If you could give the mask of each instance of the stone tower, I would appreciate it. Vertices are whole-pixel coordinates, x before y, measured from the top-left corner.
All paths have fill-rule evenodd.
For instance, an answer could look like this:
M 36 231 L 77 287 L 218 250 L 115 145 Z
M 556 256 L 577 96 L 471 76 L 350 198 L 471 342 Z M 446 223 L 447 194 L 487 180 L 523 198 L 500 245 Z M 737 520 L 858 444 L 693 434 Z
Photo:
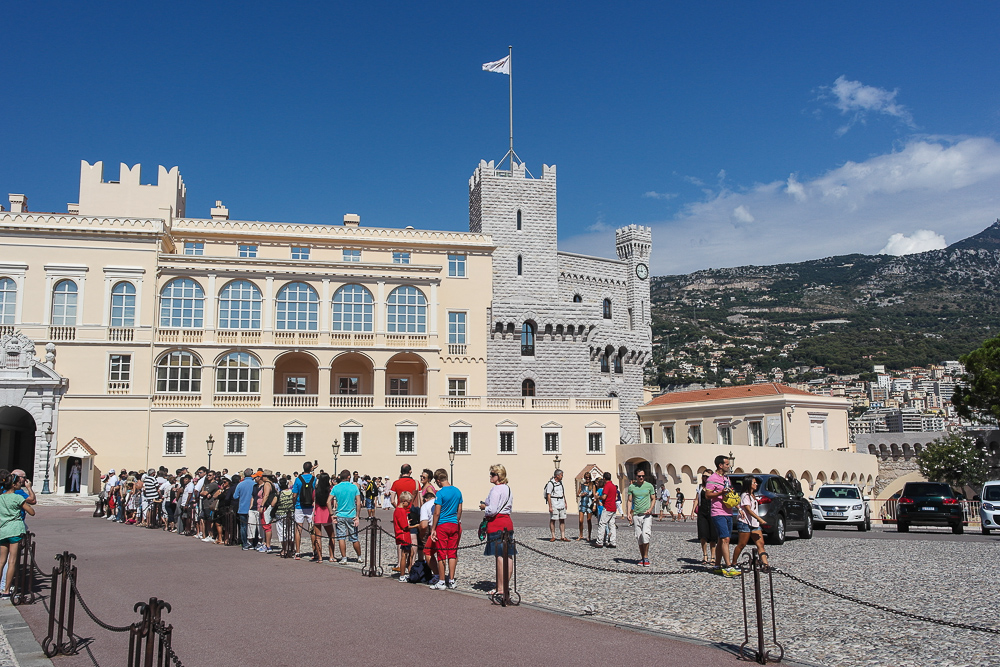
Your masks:
M 633 224 L 616 230 L 616 250 L 618 258 L 627 264 L 628 270 L 626 286 L 628 310 L 629 329 L 646 334 L 651 338 L 651 327 L 649 265 L 652 242 L 651 228 Z

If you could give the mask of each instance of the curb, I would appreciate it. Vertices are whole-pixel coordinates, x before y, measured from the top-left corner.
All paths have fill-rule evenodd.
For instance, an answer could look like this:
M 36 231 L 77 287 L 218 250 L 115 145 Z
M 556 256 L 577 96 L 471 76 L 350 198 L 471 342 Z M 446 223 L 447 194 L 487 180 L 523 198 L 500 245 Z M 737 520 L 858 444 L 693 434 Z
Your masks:
M 53 663 L 46 657 L 28 625 L 23 619 L 17 607 L 7 601 L 0 603 L 0 629 L 6 637 L 19 667 L 53 667 Z

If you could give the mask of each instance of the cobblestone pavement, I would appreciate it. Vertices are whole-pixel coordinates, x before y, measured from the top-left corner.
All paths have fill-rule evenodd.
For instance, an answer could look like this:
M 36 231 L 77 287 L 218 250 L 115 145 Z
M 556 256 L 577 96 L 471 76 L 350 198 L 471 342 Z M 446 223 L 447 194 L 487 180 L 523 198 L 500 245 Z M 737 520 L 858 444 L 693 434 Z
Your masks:
M 639 555 L 630 527 L 620 520 L 618 549 L 597 549 L 584 542 L 550 542 L 547 528 L 517 529 L 517 539 L 539 550 L 585 564 L 633 570 L 635 574 L 611 574 L 569 565 L 521 549 L 518 559 L 518 589 L 524 601 L 581 615 L 589 605 L 599 618 L 701 639 L 739 645 L 744 637 L 739 579 L 728 579 L 705 571 L 700 565 L 701 547 L 686 533 L 655 533 L 651 551 L 652 571 L 694 569 L 695 574 L 653 575 L 635 565 Z M 978 542 L 884 541 L 844 538 L 835 540 L 790 540 L 783 546 L 768 546 L 772 564 L 805 580 L 892 608 L 951 621 L 1000 628 L 996 611 L 1000 606 L 1000 590 L 996 585 L 988 565 L 995 557 L 997 545 Z M 774 577 L 779 641 L 784 645 L 787 659 L 823 665 L 913 666 L 932 664 L 945 667 L 1000 665 L 1000 636 L 911 620 L 843 601 L 780 576 Z M 484 557 L 478 548 L 460 552 L 459 587 L 486 590 L 492 588 L 495 560 Z M 477 539 L 468 524 L 461 544 L 469 544 Z

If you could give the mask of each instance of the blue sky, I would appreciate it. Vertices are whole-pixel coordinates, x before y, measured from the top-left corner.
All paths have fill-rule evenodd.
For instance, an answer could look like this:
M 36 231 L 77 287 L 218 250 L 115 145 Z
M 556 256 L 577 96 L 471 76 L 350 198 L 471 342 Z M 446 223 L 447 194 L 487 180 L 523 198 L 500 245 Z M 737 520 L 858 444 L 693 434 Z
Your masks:
M 1000 216 L 1000 94 L 995 39 L 1000 7 L 991 3 L 799 3 L 503 3 L 35 3 L 6 7 L 0 69 L 6 87 L 0 189 L 27 194 L 32 211 L 61 211 L 77 198 L 79 160 L 105 161 L 105 179 L 116 180 L 118 162 L 144 164 L 144 182 L 155 177 L 155 165 L 179 166 L 188 187 L 188 216 L 205 217 L 217 198 L 239 219 L 338 222 L 346 212 L 359 213 L 364 225 L 467 229 L 467 181 L 480 158 L 500 160 L 507 146 L 507 80 L 479 68 L 514 47 L 515 149 L 535 175 L 544 163 L 558 165 L 560 244 L 566 250 L 611 256 L 614 226 L 636 223 L 654 226 L 654 274 L 681 273 L 701 268 L 792 261 L 851 252 L 909 252 L 938 247 L 978 232 Z

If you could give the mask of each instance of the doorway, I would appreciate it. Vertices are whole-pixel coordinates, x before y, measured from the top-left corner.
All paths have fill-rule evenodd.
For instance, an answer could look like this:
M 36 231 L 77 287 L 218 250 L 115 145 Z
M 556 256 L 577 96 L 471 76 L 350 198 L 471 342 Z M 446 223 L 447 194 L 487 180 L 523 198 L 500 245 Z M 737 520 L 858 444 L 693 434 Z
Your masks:
M 29 479 L 34 480 L 34 473 L 36 430 L 36 424 L 30 413 L 19 407 L 7 406 L 0 409 L 0 468 L 8 470 L 23 469 Z
M 82 476 L 82 459 L 74 456 L 67 457 L 63 468 L 65 477 L 64 482 L 64 487 L 65 493 L 79 493 Z

